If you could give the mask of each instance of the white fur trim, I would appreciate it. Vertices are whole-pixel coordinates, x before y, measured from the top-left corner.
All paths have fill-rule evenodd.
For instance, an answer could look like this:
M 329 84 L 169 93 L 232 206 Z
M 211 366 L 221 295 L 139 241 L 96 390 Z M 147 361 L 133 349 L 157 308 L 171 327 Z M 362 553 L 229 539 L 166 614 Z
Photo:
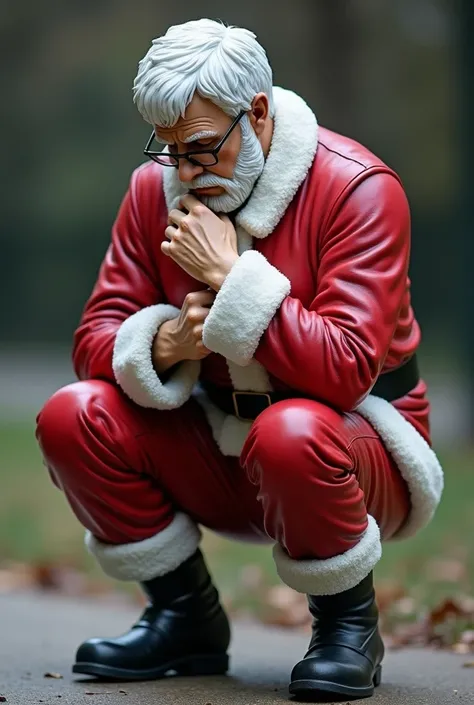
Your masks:
M 121 388 L 134 402 L 143 407 L 165 410 L 178 408 L 188 400 L 199 376 L 200 361 L 183 361 L 164 385 L 160 380 L 152 364 L 151 350 L 154 338 L 159 328 L 166 321 L 179 316 L 179 309 L 167 304 L 158 304 L 143 309 L 129 317 L 120 327 L 116 337 L 113 354 L 113 368 L 116 379 Z
M 444 484 L 443 471 L 435 453 L 414 426 L 408 422 L 392 404 L 381 398 L 370 395 L 356 409 L 373 427 L 377 431 L 395 462 L 410 490 L 412 507 L 410 515 L 406 523 L 394 538 L 409 538 L 429 524 L 441 499 Z
M 290 293 L 291 283 L 281 272 L 268 262 L 260 252 L 248 251 L 242 254 L 229 273 L 217 295 L 203 328 L 203 341 L 205 346 L 214 352 L 219 353 L 237 364 L 244 366 L 250 363 L 261 338 L 285 297 Z
M 357 545 L 342 554 L 323 560 L 295 560 L 290 558 L 285 550 L 278 544 L 274 545 L 273 554 L 279 576 L 284 583 L 297 592 L 314 595 L 333 595 L 343 592 L 356 586 L 371 572 L 381 557 L 382 551 L 379 528 L 374 518 L 369 515 L 369 522 L 367 530 Z
M 316 154 L 318 142 L 318 123 L 312 110 L 302 98 L 293 92 L 274 86 L 274 95 L 276 110 L 271 148 L 262 173 L 247 204 L 238 214 L 236 220 L 255 238 L 266 238 L 277 226 L 307 175 Z
M 267 372 L 263 366 L 254 359 L 245 367 L 238 365 L 228 358 L 226 360 L 227 365 L 233 388 L 236 390 L 262 392 L 267 392 L 273 389 L 268 376 Z M 240 226 L 236 227 L 238 250 L 239 256 L 247 251 L 252 250 L 253 242 L 253 238 Z
M 164 575 L 174 570 L 195 553 L 200 543 L 201 533 L 198 527 L 186 514 L 177 513 L 171 523 L 167 528 L 150 538 L 137 542 L 118 545 L 107 544 L 100 541 L 90 532 L 86 532 L 85 541 L 88 551 L 94 556 L 105 573 L 109 576 L 119 580 L 140 582 Z
M 272 391 L 273 388 L 270 382 L 268 374 L 265 368 L 253 358 L 248 366 L 243 367 L 227 359 L 226 361 L 233 388 L 242 391 L 267 392 Z
M 318 143 L 318 124 L 314 113 L 304 100 L 293 92 L 279 87 L 274 87 L 274 96 L 276 109 L 271 147 L 262 174 L 258 180 L 247 204 L 237 215 L 236 220 L 250 235 L 259 238 L 266 238 L 277 226 L 307 175 L 315 157 Z M 172 209 L 185 191 L 179 181 L 175 169 L 163 168 L 163 189 L 168 210 Z

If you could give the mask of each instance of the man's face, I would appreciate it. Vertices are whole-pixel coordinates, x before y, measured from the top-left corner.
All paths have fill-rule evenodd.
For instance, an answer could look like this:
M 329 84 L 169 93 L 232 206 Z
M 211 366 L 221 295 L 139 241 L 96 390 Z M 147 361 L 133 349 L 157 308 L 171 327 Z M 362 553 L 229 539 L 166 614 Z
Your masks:
M 231 133 L 218 153 L 218 163 L 209 167 L 195 165 L 184 159 L 180 160 L 177 176 L 184 191 L 190 191 L 215 212 L 231 212 L 243 204 L 250 194 L 257 179 L 260 175 L 264 164 L 264 155 L 257 137 L 246 115 Z M 232 124 L 232 119 L 212 102 L 195 95 L 182 118 L 172 128 L 155 127 L 156 138 L 159 142 L 167 144 L 170 153 L 185 153 L 189 151 L 208 150 L 216 146 Z M 247 122 L 241 129 L 243 121 Z

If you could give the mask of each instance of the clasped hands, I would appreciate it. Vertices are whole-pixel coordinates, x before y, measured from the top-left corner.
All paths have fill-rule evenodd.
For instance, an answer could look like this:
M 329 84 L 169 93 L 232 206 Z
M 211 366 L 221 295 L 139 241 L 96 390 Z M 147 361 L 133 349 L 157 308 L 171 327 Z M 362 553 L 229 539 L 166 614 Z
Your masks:
M 175 209 L 169 213 L 169 224 L 165 232 L 168 241 L 164 241 L 161 246 L 162 252 L 173 259 L 184 271 L 197 280 L 207 284 L 209 289 L 190 293 L 185 297 L 179 317 L 162 324 L 153 342 L 152 358 L 156 372 L 161 375 L 182 360 L 201 360 L 212 352 L 206 348 L 202 341 L 204 323 L 209 313 L 216 295 L 232 267 L 238 259 L 237 238 L 235 229 L 229 218 L 225 215 L 218 216 L 192 195 L 185 195 L 179 203 L 186 211 Z
M 216 292 L 220 289 L 226 277 L 239 257 L 237 247 L 237 238 L 235 229 L 229 218 L 225 215 L 217 215 L 189 193 L 181 199 L 180 204 L 184 210 L 172 209 L 169 214 L 169 224 L 165 232 L 168 241 L 164 241 L 161 246 L 162 252 L 173 259 L 181 268 L 194 278 L 206 284 Z

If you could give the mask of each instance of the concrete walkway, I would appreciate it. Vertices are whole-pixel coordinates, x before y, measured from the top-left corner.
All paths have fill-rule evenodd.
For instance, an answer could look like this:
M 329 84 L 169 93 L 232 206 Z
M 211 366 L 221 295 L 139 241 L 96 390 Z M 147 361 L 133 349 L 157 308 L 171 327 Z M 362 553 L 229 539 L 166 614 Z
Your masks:
M 0 692 L 10 704 L 20 705 L 34 703 L 67 703 L 97 705 L 228 705 L 262 705 L 281 704 L 287 701 L 287 680 L 292 667 L 305 651 L 307 635 L 241 624 L 235 625 L 232 653 L 232 670 L 230 676 L 193 679 L 170 678 L 163 681 L 143 683 L 102 683 L 74 678 L 69 670 L 76 646 L 85 638 L 96 635 L 115 635 L 126 630 L 137 614 L 125 608 L 110 607 L 105 603 L 69 600 L 51 596 L 22 594 L 0 596 Z M 462 668 L 468 658 L 439 652 L 408 650 L 388 653 L 384 668 L 384 683 L 370 703 L 374 705 L 447 705 L 451 703 L 474 703 L 474 669 Z M 44 678 L 46 672 L 60 673 L 62 679 Z

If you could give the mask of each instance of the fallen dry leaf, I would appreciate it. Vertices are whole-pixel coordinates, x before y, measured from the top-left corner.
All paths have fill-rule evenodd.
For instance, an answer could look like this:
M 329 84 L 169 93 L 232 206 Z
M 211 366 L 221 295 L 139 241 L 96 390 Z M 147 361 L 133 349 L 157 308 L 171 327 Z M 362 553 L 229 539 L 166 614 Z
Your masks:
M 468 616 L 460 605 L 452 599 L 447 599 L 430 612 L 428 618 L 431 626 L 435 626 L 441 624 L 450 618 L 464 617 Z
M 0 570 L 0 593 L 6 593 L 13 592 L 17 590 L 28 589 L 34 588 L 35 584 L 31 568 L 28 564 L 13 562 L 4 562 Z
M 394 628 L 393 632 L 390 636 L 390 649 L 396 649 L 408 646 L 423 645 L 427 643 L 428 636 L 427 631 L 427 623 L 423 620 L 417 621 L 419 622 L 398 625 Z
M 376 587 L 376 600 L 379 611 L 383 614 L 391 608 L 394 604 L 406 597 L 406 592 L 402 585 L 398 583 L 390 581 L 378 581 Z
M 454 653 L 464 655 L 470 653 L 470 647 L 468 644 L 464 643 L 457 643 L 453 645 L 452 650 Z
M 61 674 L 53 672 L 47 672 L 44 674 L 44 678 L 61 679 L 64 677 Z
M 396 614 L 402 616 L 409 616 L 414 614 L 417 610 L 417 604 L 413 597 L 403 597 L 393 603 L 392 611 Z
M 470 629 L 463 632 L 461 636 L 461 642 L 470 646 L 474 647 L 474 630 Z
M 463 663 L 463 668 L 474 668 L 474 661 L 469 661 L 471 662 L 467 662 Z
M 312 619 L 308 607 L 306 595 L 296 592 L 284 585 L 279 585 L 271 587 L 266 594 L 265 605 L 262 616 L 263 623 L 274 626 L 289 627 L 299 627 L 311 623 Z

